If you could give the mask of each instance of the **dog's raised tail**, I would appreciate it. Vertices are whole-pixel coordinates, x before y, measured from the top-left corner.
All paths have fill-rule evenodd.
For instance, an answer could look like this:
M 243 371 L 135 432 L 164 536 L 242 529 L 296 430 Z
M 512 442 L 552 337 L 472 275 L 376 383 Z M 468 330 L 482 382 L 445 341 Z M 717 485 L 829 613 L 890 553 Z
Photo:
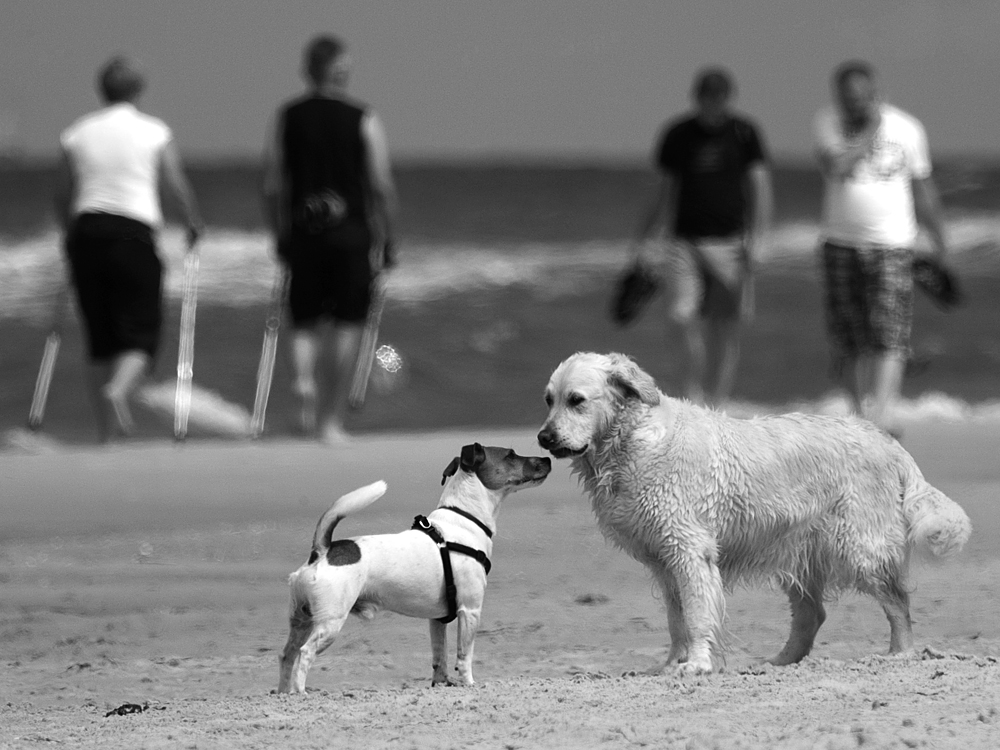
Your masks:
M 312 550 L 321 556 L 329 549 L 333 532 L 335 528 L 345 517 L 366 507 L 386 493 L 387 489 L 386 481 L 380 480 L 371 484 L 361 487 L 338 498 L 319 520 L 315 531 Z
M 928 483 L 914 465 L 912 474 L 905 480 L 903 497 L 904 511 L 909 522 L 909 540 L 915 547 L 927 549 L 937 557 L 947 557 L 959 552 L 970 536 L 972 528 L 970 519 L 961 507 L 943 493 Z

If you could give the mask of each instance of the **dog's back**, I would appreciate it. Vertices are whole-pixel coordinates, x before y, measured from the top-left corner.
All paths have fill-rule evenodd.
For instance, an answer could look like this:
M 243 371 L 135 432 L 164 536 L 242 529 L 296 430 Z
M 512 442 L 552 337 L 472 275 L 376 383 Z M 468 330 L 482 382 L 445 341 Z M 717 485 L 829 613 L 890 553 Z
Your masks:
M 657 410 L 650 410 L 608 450 L 604 464 L 614 478 L 584 475 L 603 531 L 641 560 L 669 526 L 673 533 L 708 532 L 716 539 L 720 572 L 727 583 L 774 576 L 795 581 L 807 567 L 821 564 L 828 568 L 828 583 L 834 587 L 854 587 L 859 570 L 874 570 L 883 564 L 902 565 L 910 544 L 925 544 L 938 556 L 959 550 L 972 529 L 960 507 L 926 482 L 909 453 L 866 421 L 797 414 L 741 420 L 668 398 L 672 422 L 669 440 L 656 428 Z

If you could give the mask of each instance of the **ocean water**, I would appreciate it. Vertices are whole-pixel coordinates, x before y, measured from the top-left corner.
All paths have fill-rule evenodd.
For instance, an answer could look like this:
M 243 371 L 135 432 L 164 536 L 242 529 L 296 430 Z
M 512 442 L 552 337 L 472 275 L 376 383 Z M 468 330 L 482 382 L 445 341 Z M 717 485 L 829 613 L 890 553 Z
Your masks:
M 399 265 L 391 272 L 380 340 L 399 351 L 404 367 L 395 375 L 376 368 L 366 406 L 351 417 L 355 431 L 413 430 L 484 425 L 537 425 L 544 415 L 540 394 L 554 366 L 578 349 L 630 353 L 670 393 L 678 393 L 684 366 L 679 337 L 665 322 L 665 295 L 660 295 L 637 323 L 624 329 L 612 324 L 607 313 L 615 278 L 625 264 L 635 222 L 656 181 L 648 169 L 554 165 L 430 165 L 397 167 L 402 210 L 398 229 Z M 918 296 L 914 333 L 914 360 L 904 386 L 900 419 L 1000 419 L 1000 168 L 968 159 L 937 165 L 954 265 L 962 280 L 967 304 L 946 314 Z M 772 241 L 760 261 L 756 320 L 746 334 L 732 411 L 749 413 L 796 409 L 842 412 L 846 403 L 830 378 L 815 254 L 821 185 L 815 170 L 807 167 L 776 169 L 776 221 Z M 194 382 L 234 404 L 251 407 L 268 301 L 276 272 L 269 240 L 261 225 L 258 171 L 251 165 L 224 165 L 190 170 L 209 227 L 202 242 Z M 51 171 L 0 168 L 0 433 L 25 423 L 44 340 L 65 275 L 51 212 Z M 83 385 L 85 375 L 79 321 L 70 312 L 46 416 L 46 433 L 70 442 L 91 440 L 92 420 Z M 182 232 L 170 224 L 161 235 L 168 304 L 165 336 L 154 376 L 170 382 L 175 368 L 182 268 Z M 291 407 L 288 362 L 280 357 L 268 414 L 268 435 L 287 434 Z M 139 430 L 150 436 L 170 434 L 165 422 L 151 416 Z

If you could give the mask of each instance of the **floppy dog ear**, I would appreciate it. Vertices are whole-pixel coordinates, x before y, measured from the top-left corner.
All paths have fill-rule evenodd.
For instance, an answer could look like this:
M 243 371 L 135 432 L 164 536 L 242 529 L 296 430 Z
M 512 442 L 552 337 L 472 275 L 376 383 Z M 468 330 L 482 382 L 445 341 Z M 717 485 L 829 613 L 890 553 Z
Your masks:
M 464 446 L 461 453 L 461 466 L 462 470 L 468 473 L 473 473 L 486 461 L 486 456 L 484 448 L 478 443 Z
M 617 354 L 609 354 L 608 380 L 610 384 L 623 394 L 624 398 L 638 398 L 642 403 L 652 406 L 659 405 L 661 396 L 655 382 L 651 376 L 637 366 L 635 362 L 625 355 Z
M 448 477 L 453 476 L 457 472 L 460 462 L 459 457 L 454 457 L 451 461 L 445 469 L 444 469 L 442 477 L 441 484 L 444 485 Z

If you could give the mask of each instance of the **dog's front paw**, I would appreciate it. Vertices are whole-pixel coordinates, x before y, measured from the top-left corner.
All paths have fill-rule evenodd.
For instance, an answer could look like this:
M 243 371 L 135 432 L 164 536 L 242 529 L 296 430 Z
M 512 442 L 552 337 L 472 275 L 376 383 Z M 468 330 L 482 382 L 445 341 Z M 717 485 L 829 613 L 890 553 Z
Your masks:
M 688 677 L 709 674 L 714 670 L 710 659 L 702 661 L 688 661 L 677 665 L 677 675 L 681 677 Z

